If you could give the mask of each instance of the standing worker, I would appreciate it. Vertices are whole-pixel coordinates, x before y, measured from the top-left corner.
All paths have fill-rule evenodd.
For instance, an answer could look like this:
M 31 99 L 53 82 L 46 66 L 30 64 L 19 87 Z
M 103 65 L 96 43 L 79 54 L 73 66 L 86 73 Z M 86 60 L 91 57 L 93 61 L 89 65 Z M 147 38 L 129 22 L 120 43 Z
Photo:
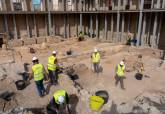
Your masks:
M 43 65 L 39 63 L 39 61 L 37 57 L 33 57 L 32 60 L 33 64 L 31 72 L 29 78 L 31 80 L 33 76 L 34 78 L 38 92 L 40 97 L 43 97 L 46 93 L 46 92 L 45 88 L 43 84 L 43 81 L 45 77 L 44 73 L 45 75 L 46 73 L 46 80 L 47 78 L 47 74 L 45 69 Z
M 50 83 L 51 85 L 55 85 L 59 82 L 57 82 L 58 78 L 57 69 L 57 57 L 56 56 L 57 52 L 55 51 L 53 51 L 51 56 L 48 57 L 48 65 L 47 66 L 49 74 Z
M 125 76 L 125 68 L 124 61 L 121 61 L 120 64 L 117 65 L 115 70 L 116 74 L 115 79 L 116 79 L 116 83 L 115 83 L 117 87 L 118 83 L 119 81 L 120 83 L 121 89 L 125 89 L 124 86 L 124 81 L 123 81 L 125 77 L 124 74 Z
M 66 91 L 64 90 L 59 90 L 55 92 L 53 96 L 53 99 L 50 101 L 49 108 L 53 113 L 54 111 L 54 114 L 62 114 L 62 112 L 65 112 L 66 114 L 66 111 L 70 113 L 68 114 L 71 114 L 69 108 L 68 103 L 69 105 L 69 97 Z
M 94 67 L 94 71 L 95 73 L 99 73 L 99 69 L 100 59 L 100 54 L 96 48 L 95 48 L 93 53 L 91 57 L 93 66 Z

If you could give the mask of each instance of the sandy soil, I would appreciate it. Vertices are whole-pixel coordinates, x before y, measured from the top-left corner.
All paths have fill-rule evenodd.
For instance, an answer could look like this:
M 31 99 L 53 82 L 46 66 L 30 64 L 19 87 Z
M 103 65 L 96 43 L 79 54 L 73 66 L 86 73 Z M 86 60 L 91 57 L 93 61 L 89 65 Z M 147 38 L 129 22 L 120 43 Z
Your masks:
M 139 95 L 146 92 L 155 91 L 165 91 L 165 76 L 164 78 L 165 68 L 164 61 L 159 59 L 159 50 L 153 49 L 146 47 L 131 47 L 123 45 L 118 45 L 107 43 L 100 43 L 93 39 L 89 39 L 85 41 L 79 42 L 75 39 L 70 39 L 65 41 L 58 43 L 39 45 L 34 45 L 14 48 L 14 58 L 12 58 L 12 51 L 0 51 L 1 55 L 1 63 L 12 61 L 15 59 L 15 63 L 0 65 L 7 69 L 7 73 L 8 75 L 6 79 L 0 82 L 0 92 L 7 91 L 11 91 L 15 93 L 15 98 L 17 102 L 17 105 L 26 108 L 30 110 L 40 110 L 44 112 L 46 111 L 44 109 L 51 99 L 55 91 L 59 89 L 66 89 L 71 96 L 72 114 L 110 114 L 110 113 L 114 114 L 118 112 L 111 112 L 112 104 L 119 105 L 123 103 L 131 102 Z M 63 64 L 66 67 L 75 64 L 74 68 L 75 72 L 79 77 L 79 79 L 75 81 L 82 87 L 77 87 L 75 88 L 74 84 L 67 75 L 63 74 L 59 75 L 59 85 L 51 87 L 48 95 L 42 98 L 39 97 L 37 93 L 34 81 L 32 80 L 30 85 L 21 91 L 16 90 L 14 82 L 23 78 L 17 73 L 24 72 L 23 63 L 30 63 L 29 68 L 31 68 L 32 64 L 31 60 L 33 56 L 37 56 L 40 62 L 46 67 L 48 57 L 53 50 L 57 50 L 59 62 Z M 98 112 L 92 112 L 89 108 L 89 96 L 94 95 L 97 90 L 106 90 L 109 94 L 109 99 L 108 103 L 104 105 L 102 109 Z M 126 68 L 131 71 L 125 73 L 126 79 L 124 80 L 125 90 L 121 90 L 119 86 L 116 87 L 114 77 L 115 73 L 114 70 L 115 66 L 124 58 L 126 62 Z M 101 65 L 103 68 L 103 72 L 95 75 L 92 71 L 90 56 L 92 52 L 94 47 L 98 48 L 101 54 Z M 144 74 L 148 75 L 142 79 L 144 80 L 139 81 L 134 78 L 136 72 L 137 71 L 133 69 L 138 61 L 138 56 L 140 54 L 143 56 L 142 60 L 145 69 Z M 69 57 L 65 52 L 70 49 L 73 50 L 73 54 Z M 31 46 L 36 52 L 33 54 L 29 53 L 29 49 Z M 47 84 L 45 81 L 45 87 Z

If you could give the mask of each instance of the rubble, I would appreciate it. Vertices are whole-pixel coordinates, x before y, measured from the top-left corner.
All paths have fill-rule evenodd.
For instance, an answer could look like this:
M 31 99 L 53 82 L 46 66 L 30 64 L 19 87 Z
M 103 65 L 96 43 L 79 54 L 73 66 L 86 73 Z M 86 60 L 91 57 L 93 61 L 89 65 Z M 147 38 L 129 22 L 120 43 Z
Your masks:
M 0 67 L 0 81 L 4 80 L 7 76 L 7 73 L 5 68 L 1 66 Z

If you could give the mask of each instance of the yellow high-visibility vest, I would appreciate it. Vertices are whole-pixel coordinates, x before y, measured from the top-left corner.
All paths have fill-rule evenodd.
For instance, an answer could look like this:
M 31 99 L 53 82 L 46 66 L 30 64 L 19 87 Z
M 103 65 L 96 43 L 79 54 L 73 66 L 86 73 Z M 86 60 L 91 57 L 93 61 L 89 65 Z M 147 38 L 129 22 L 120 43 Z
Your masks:
M 97 53 L 93 53 L 92 56 L 92 62 L 95 63 L 99 62 L 100 60 L 100 55 L 97 51 Z
M 49 57 L 48 60 L 48 70 L 56 70 L 56 64 L 54 64 L 55 59 L 56 61 L 56 56 L 55 58 L 53 55 Z
M 55 103 L 59 104 L 58 99 L 59 96 L 63 96 L 65 99 L 66 102 L 66 91 L 64 90 L 59 90 L 54 93 L 54 97 Z
M 124 76 L 124 73 L 125 68 L 124 64 L 121 68 L 120 64 L 118 64 L 117 73 L 118 76 Z
M 36 64 L 32 66 L 32 70 L 34 74 L 33 73 L 34 77 L 34 80 L 37 81 L 42 80 L 44 78 L 44 74 L 43 71 L 44 73 L 44 68 L 42 64 Z

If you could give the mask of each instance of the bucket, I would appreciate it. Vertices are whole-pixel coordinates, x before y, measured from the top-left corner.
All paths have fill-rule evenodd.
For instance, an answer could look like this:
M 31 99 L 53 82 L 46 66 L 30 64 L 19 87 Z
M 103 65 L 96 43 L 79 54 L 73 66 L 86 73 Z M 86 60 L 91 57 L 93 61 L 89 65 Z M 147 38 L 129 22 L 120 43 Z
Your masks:
M 97 96 L 99 96 L 104 99 L 104 104 L 106 104 L 108 102 L 109 96 L 108 92 L 104 90 L 99 90 L 101 91 L 98 91 L 94 94 Z
M 26 86 L 25 81 L 21 80 L 16 81 L 15 83 L 17 90 L 23 90 Z
M 90 99 L 90 109 L 94 111 L 99 111 L 103 105 L 104 103 L 104 99 L 98 96 L 91 96 Z
M 140 73 L 136 73 L 135 76 L 136 79 L 138 80 L 142 80 L 143 76 L 144 75 Z

